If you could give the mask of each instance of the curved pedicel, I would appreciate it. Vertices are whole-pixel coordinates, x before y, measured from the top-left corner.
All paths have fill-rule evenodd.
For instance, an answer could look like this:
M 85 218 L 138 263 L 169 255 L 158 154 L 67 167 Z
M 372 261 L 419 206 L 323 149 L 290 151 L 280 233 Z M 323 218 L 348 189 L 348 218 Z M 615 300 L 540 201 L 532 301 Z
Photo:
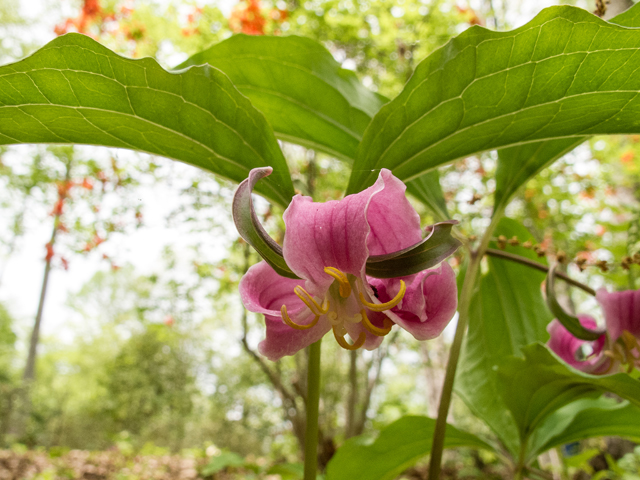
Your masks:
M 594 341 L 601 337 L 606 332 L 603 330 L 594 330 L 583 327 L 578 318 L 566 312 L 559 303 L 555 295 L 555 271 L 558 265 L 557 263 L 550 266 L 548 274 L 545 281 L 546 299 L 547 304 L 550 310 L 562 325 L 575 337 L 582 340 Z

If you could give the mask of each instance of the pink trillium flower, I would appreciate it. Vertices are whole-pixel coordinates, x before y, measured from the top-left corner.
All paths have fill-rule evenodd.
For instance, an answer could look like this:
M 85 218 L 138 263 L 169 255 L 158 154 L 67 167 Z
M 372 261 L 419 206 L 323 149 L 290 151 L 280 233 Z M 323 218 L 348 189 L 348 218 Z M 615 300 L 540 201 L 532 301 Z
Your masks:
M 383 279 L 368 277 L 365 273 L 365 265 L 369 256 L 390 254 L 410 247 L 423 240 L 419 216 L 405 197 L 406 186 L 388 170 L 382 169 L 375 184 L 359 193 L 347 196 L 342 200 L 316 204 L 310 197 L 296 195 L 284 214 L 286 230 L 282 251 L 287 265 L 300 279 L 281 277 L 265 260 L 252 266 L 240 282 L 240 294 L 245 307 L 250 311 L 264 314 L 266 323 L 266 339 L 259 344 L 259 351 L 271 360 L 294 354 L 332 331 L 337 342 L 345 349 L 354 350 L 363 347 L 370 350 L 377 347 L 395 323 L 420 340 L 430 339 L 439 335 L 454 315 L 457 307 L 457 291 L 454 272 L 446 261 L 438 267 L 400 278 Z M 346 334 L 353 340 L 347 342 Z
M 596 291 L 596 298 L 602 307 L 604 312 L 606 327 L 612 347 L 612 349 L 604 353 L 614 360 L 628 366 L 629 372 L 635 367 L 640 368 L 640 290 L 631 290 L 609 293 L 604 287 Z
M 603 355 L 603 351 L 606 339 L 606 334 L 601 335 L 597 340 L 592 342 L 579 339 L 575 337 L 555 318 L 546 328 L 550 336 L 547 346 L 563 360 L 571 366 L 581 371 L 594 374 L 605 373 L 610 369 L 610 360 Z M 585 315 L 578 315 L 578 319 L 583 327 L 594 330 L 597 330 L 597 323 L 591 316 Z

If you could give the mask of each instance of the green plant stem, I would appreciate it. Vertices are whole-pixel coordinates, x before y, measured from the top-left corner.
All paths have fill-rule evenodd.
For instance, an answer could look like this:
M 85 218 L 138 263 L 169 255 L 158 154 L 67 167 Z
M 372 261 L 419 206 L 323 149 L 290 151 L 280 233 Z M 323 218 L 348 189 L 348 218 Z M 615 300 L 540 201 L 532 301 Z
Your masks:
M 485 253 L 486 255 L 504 259 L 519 263 L 524 265 L 547 273 L 549 271 L 549 267 L 524 257 L 499 250 L 488 248 Z M 596 292 L 591 288 L 584 284 L 573 279 L 562 272 L 556 271 L 555 276 L 574 286 L 578 287 L 590 295 L 595 296 Z
M 452 397 L 454 380 L 463 340 L 469 317 L 469 306 L 475 284 L 475 279 L 479 270 L 481 257 L 472 252 L 462 289 L 459 304 L 459 316 L 454 339 L 450 352 L 441 396 L 432 445 L 429 473 L 429 479 L 439 479 L 446 429 L 446 421 Z
M 428 479 L 439 480 L 446 430 L 446 422 L 452 398 L 455 376 L 464 337 L 469 320 L 470 304 L 476 285 L 476 279 L 479 273 L 481 261 L 487 249 L 493 233 L 504 212 L 504 208 L 499 208 L 494 213 L 491 223 L 484 234 L 477 250 L 470 250 L 470 258 L 460 295 L 458 308 L 459 316 L 454 339 L 450 352 L 436 421 L 433 437 Z
M 306 417 L 305 444 L 304 469 L 304 480 L 316 480 L 317 469 L 318 427 L 320 384 L 321 339 L 310 346 L 309 350 L 308 363 Z

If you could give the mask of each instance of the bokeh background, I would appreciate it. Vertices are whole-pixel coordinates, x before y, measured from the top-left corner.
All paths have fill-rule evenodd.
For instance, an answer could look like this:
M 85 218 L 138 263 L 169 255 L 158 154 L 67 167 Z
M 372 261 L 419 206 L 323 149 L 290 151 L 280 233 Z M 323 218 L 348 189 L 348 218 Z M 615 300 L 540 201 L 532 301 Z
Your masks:
M 82 146 L 19 146 L 0 150 L 0 479 L 298 478 L 304 418 L 305 353 L 273 363 L 259 356 L 256 346 L 264 334 L 261 318 L 243 311 L 237 292 L 238 280 L 257 257 L 238 237 L 229 214 L 234 185 L 195 168 L 161 158 L 128 151 Z M 305 35 L 322 43 L 345 69 L 354 70 L 364 85 L 390 98 L 398 94 L 418 63 L 453 36 L 475 25 L 504 31 L 522 25 L 554 1 L 508 0 L 278 0 L 207 1 L 157 0 L 0 0 L 0 60 L 3 65 L 28 55 L 57 36 L 73 31 L 87 34 L 122 55 L 137 58 L 151 56 L 169 70 L 197 52 L 232 35 Z M 542 248 L 565 252 L 571 258 L 616 263 L 640 242 L 639 136 L 617 136 L 592 139 L 530 181 L 506 213 L 527 225 Z M 374 435 L 377 429 L 408 413 L 435 417 L 452 328 L 438 339 L 420 344 L 403 331 L 391 334 L 376 352 L 346 352 L 331 342 L 325 342 L 321 407 L 321 460 L 325 465 L 342 442 L 355 435 Z M 450 212 L 468 236 L 487 227 L 497 157 L 491 152 L 461 160 L 441 169 L 441 179 Z M 640 450 L 618 439 L 599 439 L 574 447 L 572 460 L 563 462 L 552 453 L 539 461 L 569 475 L 589 475 L 599 468 L 620 476 L 640 473 Z M 321 201 L 340 197 L 346 185 L 348 168 L 332 157 L 281 142 L 298 190 Z M 449 478 L 503 478 L 499 459 L 483 453 L 463 450 L 448 453 L 445 474 Z M 272 236 L 283 238 L 282 211 L 261 200 L 257 207 Z M 455 401 L 450 421 L 471 431 L 483 433 L 483 425 L 472 417 L 461 402 Z M 601 269 L 570 267 L 571 274 L 597 288 L 605 283 Z M 636 289 L 635 270 L 611 266 L 606 277 Z M 40 320 L 40 338 L 32 369 L 27 366 L 35 321 Z M 566 307 L 594 310 L 595 301 L 577 295 Z M 403 478 L 427 478 L 421 465 L 405 473 Z M 597 6 L 589 1 L 564 2 L 593 11 Z M 607 15 L 632 3 L 620 1 L 609 4 Z M 433 221 L 428 211 L 416 203 L 425 225 Z M 25 395 L 25 378 L 32 386 Z

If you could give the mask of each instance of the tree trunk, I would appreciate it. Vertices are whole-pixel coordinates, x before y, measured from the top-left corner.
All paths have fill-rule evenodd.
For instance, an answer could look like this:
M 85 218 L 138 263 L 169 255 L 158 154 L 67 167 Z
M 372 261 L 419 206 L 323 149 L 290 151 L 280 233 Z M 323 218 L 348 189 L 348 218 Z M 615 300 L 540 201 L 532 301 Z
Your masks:
M 37 352 L 39 341 L 44 308 L 52 264 L 53 256 L 48 250 L 46 258 L 38 307 L 34 324 L 30 339 L 28 355 L 25 368 L 23 373 L 22 384 L 18 396 L 19 402 L 16 414 L 17 416 L 14 426 L 14 434 L 19 438 L 25 434 L 27 420 L 31 413 L 30 390 L 36 375 L 35 369 L 37 358 Z M 62 212 L 62 208 L 55 213 L 52 231 L 48 245 L 51 250 L 54 247 Z M 69 158 L 66 165 L 65 177 L 64 182 L 70 181 L 72 161 Z M 59 193 L 58 201 L 64 201 L 66 193 L 64 195 Z

